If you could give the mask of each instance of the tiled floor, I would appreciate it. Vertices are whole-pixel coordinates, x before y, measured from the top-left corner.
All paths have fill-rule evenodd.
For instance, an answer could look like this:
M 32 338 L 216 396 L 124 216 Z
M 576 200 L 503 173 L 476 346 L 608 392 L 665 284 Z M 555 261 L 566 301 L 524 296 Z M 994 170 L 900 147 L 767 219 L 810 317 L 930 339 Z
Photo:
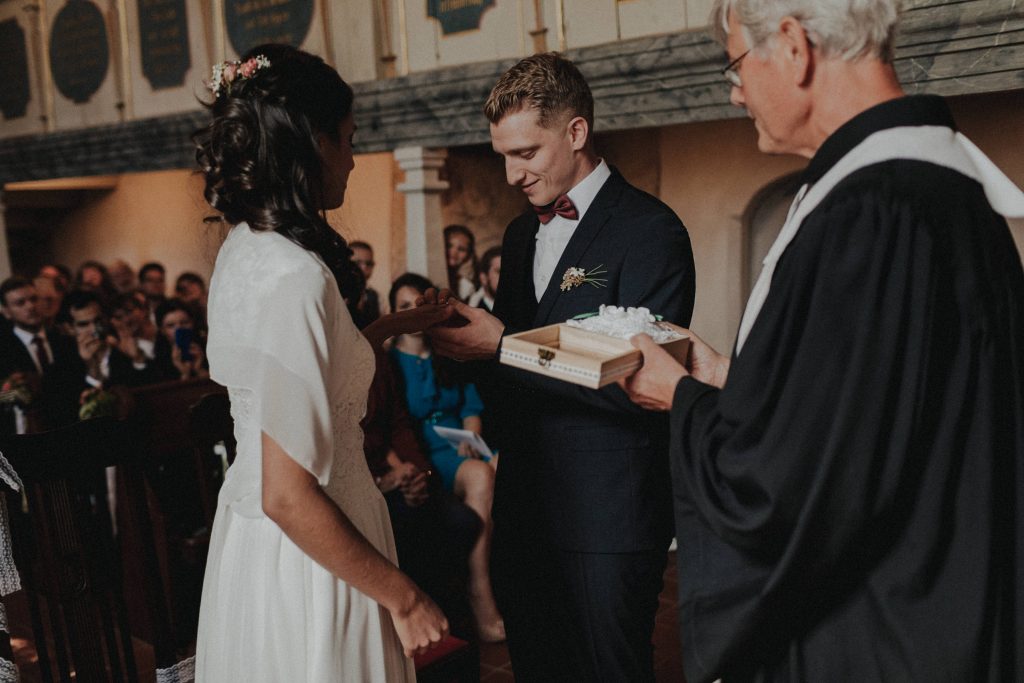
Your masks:
M 676 611 L 676 577 L 675 554 L 671 552 L 665 574 L 665 585 L 660 597 L 653 642 L 655 647 L 655 670 L 657 681 L 678 683 L 684 682 L 682 667 Z M 18 592 L 4 599 L 8 607 L 13 647 L 23 683 L 37 683 L 41 681 L 28 616 L 27 606 L 23 593 Z M 512 672 L 507 649 L 503 644 L 483 644 L 481 648 L 481 681 L 487 683 L 501 683 L 515 680 Z M 149 648 L 140 643 L 136 650 L 137 660 L 140 666 L 141 682 L 153 681 L 152 658 Z

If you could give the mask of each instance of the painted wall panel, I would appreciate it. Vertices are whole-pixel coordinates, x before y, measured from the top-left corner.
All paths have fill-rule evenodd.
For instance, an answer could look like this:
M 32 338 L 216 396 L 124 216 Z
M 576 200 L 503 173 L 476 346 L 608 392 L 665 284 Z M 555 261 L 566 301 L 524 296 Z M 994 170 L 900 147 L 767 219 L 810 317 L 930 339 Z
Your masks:
M 335 61 L 325 37 L 324 0 L 223 0 L 223 19 L 224 31 L 223 46 L 225 60 L 237 60 L 241 54 L 258 44 L 266 42 L 284 42 L 321 56 L 331 63 Z M 215 54 L 215 62 L 219 60 Z
M 695 29 L 705 27 L 709 24 L 709 17 L 714 0 L 686 0 L 687 29 Z
M 209 79 L 212 60 L 212 47 L 208 38 L 213 18 L 204 14 L 201 0 L 126 0 L 129 35 L 131 39 L 129 50 L 130 62 L 132 114 L 134 118 L 144 118 L 177 112 L 197 109 L 197 96 L 206 101 L 209 96 L 202 81 Z
M 67 0 L 46 5 L 47 21 L 47 46 L 54 102 L 54 127 L 59 130 L 82 128 L 122 121 L 122 96 L 117 76 L 120 72 L 116 6 L 111 0 Z
M 620 39 L 625 39 L 684 30 L 687 26 L 687 7 L 686 0 L 618 0 L 619 26 Z
M 18 2 L 0 2 L 0 82 L 5 84 L 0 96 L 0 137 L 5 137 L 44 132 L 46 127 L 44 117 L 46 113 L 41 77 L 47 76 L 38 60 L 41 37 L 38 12 L 32 9 L 30 5 Z

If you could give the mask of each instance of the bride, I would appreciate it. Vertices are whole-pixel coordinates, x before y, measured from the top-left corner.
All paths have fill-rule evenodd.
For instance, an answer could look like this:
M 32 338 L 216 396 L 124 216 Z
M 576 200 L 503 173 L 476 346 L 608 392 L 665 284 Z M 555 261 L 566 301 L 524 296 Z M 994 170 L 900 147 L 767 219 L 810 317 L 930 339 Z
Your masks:
M 360 335 L 349 316 L 343 298 L 356 290 L 357 282 L 347 243 L 328 226 L 322 211 L 341 206 L 353 160 L 352 90 L 331 67 L 315 56 L 281 45 L 262 45 L 239 60 L 214 69 L 212 121 L 194 135 L 208 202 L 233 226 L 219 252 L 210 288 L 208 354 L 211 377 L 228 388 L 239 451 L 219 496 L 203 590 L 196 657 L 197 680 L 213 683 L 299 681 L 414 681 L 411 655 L 431 648 L 447 634 L 448 622 L 434 603 L 398 568 L 386 504 L 366 467 L 359 424 L 374 369 L 373 345 L 393 335 L 422 330 L 448 317 L 449 306 L 430 306 L 382 318 Z

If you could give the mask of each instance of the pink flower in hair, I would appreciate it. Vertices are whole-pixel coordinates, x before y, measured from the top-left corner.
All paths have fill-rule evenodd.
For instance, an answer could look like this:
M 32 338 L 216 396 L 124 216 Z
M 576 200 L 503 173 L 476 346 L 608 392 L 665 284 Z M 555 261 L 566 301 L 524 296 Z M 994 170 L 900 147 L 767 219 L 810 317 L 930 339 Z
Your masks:
M 251 58 L 239 66 L 239 72 L 243 77 L 248 78 L 256 71 L 259 66 L 255 58 Z

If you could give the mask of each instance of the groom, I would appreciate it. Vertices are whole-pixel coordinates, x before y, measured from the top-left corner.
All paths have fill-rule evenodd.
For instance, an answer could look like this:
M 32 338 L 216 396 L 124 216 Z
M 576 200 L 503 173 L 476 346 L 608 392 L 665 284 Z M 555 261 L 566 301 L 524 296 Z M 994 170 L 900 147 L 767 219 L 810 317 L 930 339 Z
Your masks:
M 672 527 L 665 416 L 637 409 L 617 385 L 594 391 L 497 364 L 502 335 L 560 322 L 607 304 L 646 307 L 683 327 L 689 324 L 694 299 L 694 266 L 688 235 L 675 213 L 657 199 L 633 187 L 596 155 L 593 144 L 593 97 L 577 67 L 555 54 L 538 54 L 520 61 L 500 78 L 485 104 L 494 150 L 504 158 L 508 183 L 521 189 L 534 207 L 508 225 L 502 247 L 503 269 L 492 314 L 455 302 L 467 325 L 430 330 L 435 349 L 452 357 L 482 361 L 471 366 L 490 413 L 498 419 L 503 451 L 495 488 L 493 571 L 496 596 L 505 621 L 514 672 L 518 681 L 587 680 L 653 681 L 651 638 Z M 570 267 L 590 272 L 587 283 L 571 285 L 565 275 Z

